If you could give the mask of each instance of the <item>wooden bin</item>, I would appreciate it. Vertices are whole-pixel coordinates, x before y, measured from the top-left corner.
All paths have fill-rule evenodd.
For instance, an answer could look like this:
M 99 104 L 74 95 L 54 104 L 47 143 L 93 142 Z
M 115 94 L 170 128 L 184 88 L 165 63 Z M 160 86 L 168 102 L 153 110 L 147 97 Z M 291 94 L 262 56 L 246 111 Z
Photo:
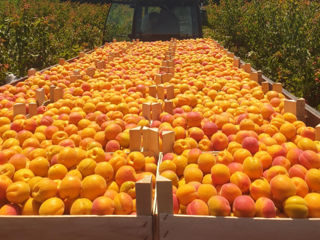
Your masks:
M 172 184 L 170 180 L 159 175 L 157 171 L 156 184 L 156 201 L 154 208 L 155 240 L 207 240 L 211 239 L 224 240 L 251 240 L 255 239 L 264 240 L 281 240 L 288 239 L 292 240 L 311 239 L 319 239 L 320 235 L 320 218 L 301 219 L 281 218 L 248 218 L 226 217 L 204 216 L 197 216 L 177 214 L 173 214 Z M 162 158 L 160 153 L 158 166 L 161 164 Z M 217 154 L 217 152 L 212 153 Z
M 36 240 L 40 239 L 51 240 L 70 240 L 75 239 L 79 240 L 88 239 L 105 239 L 120 240 L 124 239 L 137 240 L 153 240 L 153 224 L 152 209 L 153 205 L 152 194 L 152 179 L 150 175 L 136 183 L 136 191 L 137 215 L 112 215 L 98 216 L 94 215 L 72 216 L 68 215 L 58 216 L 0 216 L 0 239 L 7 240 L 15 240 L 19 239 L 24 240 Z

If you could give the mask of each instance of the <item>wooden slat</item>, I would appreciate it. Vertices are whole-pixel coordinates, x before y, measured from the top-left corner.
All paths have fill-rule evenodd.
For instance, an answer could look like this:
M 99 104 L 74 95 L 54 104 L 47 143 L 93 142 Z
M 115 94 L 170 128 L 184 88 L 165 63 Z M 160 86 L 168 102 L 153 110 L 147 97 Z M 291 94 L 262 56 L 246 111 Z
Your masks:
M 158 85 L 162 83 L 162 74 L 156 74 L 154 80 L 157 86 Z
M 37 114 L 37 104 L 35 103 L 29 103 L 28 114 L 29 112 L 29 117 L 31 117 Z
M 250 73 L 251 73 L 251 64 L 249 63 L 243 63 L 245 64 L 241 65 L 241 67 L 245 72 Z
M 90 67 L 86 70 L 86 74 L 91 77 L 93 77 L 95 73 L 95 69 L 96 70 L 94 67 Z
M 63 92 L 64 92 L 63 88 L 58 87 L 54 89 L 54 96 L 53 98 L 54 102 L 58 101 L 58 100 L 63 98 Z
M 284 113 L 288 113 L 287 112 L 294 114 L 295 116 L 297 112 L 296 113 L 297 105 L 295 100 L 293 100 L 285 99 L 284 102 Z
M 64 65 L 66 62 L 67 61 L 63 58 L 59 58 L 58 64 L 60 65 Z
M 150 216 L 152 215 L 152 176 L 150 175 L 135 183 L 136 189 L 136 205 L 137 215 L 141 215 Z
M 160 118 L 160 116 L 162 109 L 161 103 L 152 103 L 151 107 L 152 113 L 151 117 L 153 121 L 154 120 L 159 120 Z
M 274 83 L 272 86 L 273 91 L 275 91 L 279 93 L 282 93 L 282 84 L 280 83 Z
M 267 82 L 262 82 L 261 85 L 263 93 L 267 93 L 269 90 L 269 83 Z
M 306 111 L 305 110 L 305 100 L 304 98 L 300 98 L 297 100 L 296 111 L 296 115 L 298 120 L 305 122 Z
M 164 111 L 170 114 L 173 114 L 173 108 L 174 104 L 173 106 L 173 101 L 169 100 L 164 100 Z
M 149 86 L 149 95 L 155 98 L 157 97 L 157 86 L 155 85 L 151 85 L 153 86 Z
M 320 141 L 320 124 L 319 124 L 315 127 L 316 135 L 316 139 L 314 140 Z
M 36 97 L 36 101 L 38 105 L 39 106 L 43 105 L 43 104 L 45 101 L 45 90 L 42 88 L 38 88 L 40 89 L 36 89 L 35 92 Z
M 174 94 L 174 86 L 172 85 L 168 85 L 167 87 L 166 85 L 167 95 L 167 99 L 170 100 L 174 98 L 175 97 Z
M 240 66 L 240 58 L 238 57 L 234 57 L 233 66 L 239 68 Z
M 156 177 L 156 182 L 157 200 L 158 214 L 171 214 L 173 213 L 173 209 L 172 190 L 172 185 L 171 180 L 168 179 L 159 175 L 159 176 Z
M 147 129 L 143 129 L 143 151 L 146 152 L 151 152 L 156 156 L 158 156 L 160 151 L 159 146 L 159 130 L 156 128 L 145 128 Z
M 151 120 L 151 104 L 149 103 L 143 103 L 142 106 L 142 116 L 146 119 Z
M 161 84 L 162 85 L 158 85 L 157 89 L 157 93 L 158 99 L 164 100 L 165 94 L 164 89 L 165 89 L 163 85 Z
M 129 143 L 129 147 L 130 151 L 140 151 L 142 146 L 141 147 L 141 142 L 142 132 L 141 127 L 137 127 L 129 130 L 129 134 L 130 138 Z
M 51 103 L 55 102 L 54 101 L 54 89 L 57 87 L 53 85 L 50 86 L 50 92 L 49 90 L 50 96 L 49 98 Z
M 36 73 L 37 72 L 36 69 L 32 68 L 28 70 L 28 77 L 34 76 Z
M 165 153 L 173 152 L 173 147 L 175 139 L 175 133 L 172 131 L 163 131 L 162 134 L 162 151 L 165 155 Z
M 18 114 L 26 115 L 26 107 L 25 103 L 15 103 L 13 106 L 13 116 L 20 115 Z

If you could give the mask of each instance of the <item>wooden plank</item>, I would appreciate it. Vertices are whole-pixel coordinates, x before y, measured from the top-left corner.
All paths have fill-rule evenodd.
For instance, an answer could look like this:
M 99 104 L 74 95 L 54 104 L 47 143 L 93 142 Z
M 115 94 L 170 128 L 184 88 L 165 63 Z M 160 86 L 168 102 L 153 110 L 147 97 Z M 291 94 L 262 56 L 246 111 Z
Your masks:
M 163 84 L 164 83 L 168 82 L 172 79 L 173 75 L 172 73 L 165 73 L 164 75 L 163 73 L 162 80 Z
M 169 100 L 164 100 L 164 111 L 170 114 L 173 114 L 173 108 L 174 104 L 173 106 L 173 101 Z
M 86 73 L 88 76 L 93 77 L 95 73 L 95 70 L 97 70 L 93 67 L 89 67 L 88 69 L 87 67 Z
M 29 103 L 28 113 L 29 117 L 31 117 L 37 114 L 37 103 Z
M 319 124 L 315 127 L 316 135 L 316 139 L 314 140 L 319 141 L 320 141 L 320 124 Z
M 232 240 L 236 239 L 243 240 L 253 239 L 266 240 L 279 240 L 288 239 L 292 240 L 311 239 L 318 239 L 320 235 L 320 223 L 319 219 L 290 219 L 278 218 L 274 219 L 260 218 L 247 218 L 225 217 L 201 216 L 196 216 L 164 214 L 159 214 L 159 234 L 160 240 L 180 240 L 184 239 L 193 240 L 202 240 L 215 239 Z
M 51 103 L 54 102 L 54 89 L 57 88 L 53 85 L 50 86 L 49 94 L 50 92 L 50 97 L 49 98 Z
M 155 85 L 151 85 L 153 86 L 149 86 L 149 95 L 155 98 L 157 97 L 157 86 Z
M 174 92 L 174 86 L 172 85 L 168 85 L 167 87 L 166 85 L 167 97 L 165 97 L 169 100 L 174 98 L 175 97 Z
M 233 59 L 235 55 L 233 54 L 235 53 L 233 53 L 229 51 L 228 50 L 227 55 L 228 57 Z
M 250 73 L 251 73 L 251 64 L 249 63 L 243 63 L 245 64 L 241 65 L 241 67 L 245 72 Z
M 147 128 L 143 130 L 143 151 L 146 152 L 151 152 L 156 156 L 158 156 L 160 151 L 159 146 L 159 130 L 155 128 Z
M 296 101 L 294 100 L 285 99 L 284 102 L 284 113 L 288 113 L 287 112 L 294 114 L 295 115 L 298 113 L 296 112 L 297 106 Z
M 164 100 L 165 96 L 165 92 L 164 91 L 165 89 L 163 85 L 161 84 L 162 85 L 158 85 L 157 89 L 157 93 L 158 99 Z
M 83 240 L 94 239 L 141 240 L 152 240 L 152 216 L 113 215 L 99 216 L 83 216 L 0 216 L 0 223 L 1 228 L 0 235 L 0 239 L 13 240 L 19 239 L 28 240 L 39 240 L 43 239 L 50 240 L 68 240 L 72 239 Z
M 153 120 L 158 120 L 160 119 L 160 115 L 162 111 L 162 108 L 161 103 L 152 103 L 151 106 L 152 115 L 151 118 Z
M 58 64 L 60 65 L 64 65 L 66 62 L 67 61 L 63 58 L 59 58 Z
M 35 92 L 36 101 L 38 105 L 39 106 L 43 105 L 43 104 L 45 101 L 45 90 L 42 88 L 38 88 L 40 89 L 36 89 Z
M 172 131 L 163 131 L 162 134 L 162 150 L 163 154 L 171 152 L 173 152 L 173 147 L 175 139 L 175 133 Z
M 261 85 L 263 93 L 267 93 L 269 90 L 269 83 L 267 82 L 262 82 Z
M 282 84 L 280 83 L 274 83 L 272 86 L 273 91 L 275 91 L 279 93 L 282 93 Z
M 34 76 L 36 73 L 37 72 L 36 69 L 32 68 L 28 70 L 28 77 Z
M 98 61 L 96 64 L 96 68 L 99 69 L 103 69 L 107 66 L 106 65 L 105 61 Z
M 18 114 L 25 115 L 26 115 L 26 107 L 25 103 L 15 103 L 13 106 L 13 116 L 20 115 Z
M 157 207 L 158 214 L 171 214 L 173 213 L 173 209 L 172 190 L 172 185 L 171 180 L 168 179 L 159 175 L 156 178 L 156 185 L 157 197 L 156 202 L 157 200 Z M 176 238 L 179 239 L 181 238 Z
M 239 68 L 240 66 L 240 58 L 238 57 L 234 57 L 233 66 Z
M 143 103 L 142 106 L 142 115 L 145 119 L 150 120 L 151 120 L 151 104 L 149 103 Z
M 130 138 L 129 143 L 129 147 L 130 151 L 141 151 L 141 140 L 142 132 L 141 127 L 137 127 L 129 130 L 129 136 Z
M 296 115 L 298 120 L 305 122 L 306 118 L 305 120 L 306 113 L 305 108 L 305 99 L 303 98 L 299 98 L 296 103 Z
M 141 215 L 150 216 L 152 215 L 152 202 L 153 204 L 152 197 L 152 176 L 150 175 L 135 183 L 136 189 L 136 205 L 137 215 Z
M 156 74 L 154 78 L 154 80 L 157 86 L 158 85 L 162 83 L 162 74 Z
M 54 89 L 54 93 L 53 97 L 54 96 L 53 98 L 54 102 L 58 101 L 58 100 L 63 98 L 63 94 L 64 92 L 63 88 L 58 87 Z
M 85 53 L 81 51 L 80 53 L 79 51 L 79 58 L 81 58 L 85 56 Z

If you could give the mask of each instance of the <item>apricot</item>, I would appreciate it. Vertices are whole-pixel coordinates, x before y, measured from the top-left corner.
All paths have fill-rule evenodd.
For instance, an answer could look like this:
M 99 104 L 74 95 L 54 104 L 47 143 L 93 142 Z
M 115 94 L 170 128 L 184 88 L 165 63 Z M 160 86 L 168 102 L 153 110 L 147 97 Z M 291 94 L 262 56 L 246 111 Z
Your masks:
M 67 169 L 71 169 L 73 167 L 78 164 L 78 158 L 77 153 L 75 149 L 70 147 L 64 147 L 66 148 L 62 148 L 58 155 L 57 160 L 58 163 L 64 165 Z
M 65 207 L 64 203 L 60 198 L 54 197 L 55 198 L 50 198 L 43 202 L 40 207 L 39 210 L 39 215 L 63 215 L 64 211 L 65 211 Z
M 208 201 L 208 203 L 209 215 L 214 216 L 229 216 L 231 211 L 231 208 L 228 200 L 225 198 L 221 196 L 212 196 Z
M 240 217 L 254 217 L 256 213 L 256 208 L 255 203 L 251 197 L 246 195 L 242 195 L 235 198 L 233 204 L 233 212 L 235 216 Z
M 1 201 L 5 200 L 6 196 L 6 191 L 8 187 L 8 186 L 12 184 L 12 180 L 8 177 L 5 175 L 0 175 L 0 201 Z
M 243 163 L 243 172 L 248 175 L 248 177 L 252 180 L 254 180 L 261 177 L 263 173 L 263 166 L 259 159 L 251 157 L 249 157 L 245 159 Z
M 11 215 L 13 216 L 20 215 L 21 210 L 18 205 L 14 204 L 6 204 L 0 207 L 0 216 L 3 215 L 9 215 L 7 216 Z
M 213 134 L 211 138 L 212 143 L 213 145 L 213 149 L 217 151 L 220 151 L 226 149 L 228 146 L 229 141 L 227 136 L 223 133 L 222 132 L 218 132 L 214 134 Z
M 288 176 L 284 175 L 276 175 L 270 182 L 270 186 L 273 199 L 274 199 L 277 201 L 282 202 L 289 197 L 290 197 L 296 194 L 296 189 L 295 185 L 291 179 Z
M 160 175 L 172 181 L 172 185 L 178 187 L 178 183 L 179 179 L 177 175 L 174 171 L 168 170 L 164 170 L 166 171 L 163 171 Z
M 104 196 L 102 196 L 95 199 L 92 204 L 92 208 L 91 213 L 95 215 L 111 215 L 114 213 L 115 209 L 115 208 L 113 200 L 108 197 Z
M 159 172 L 160 174 L 165 171 L 168 170 L 170 170 L 174 172 L 176 171 L 176 166 L 173 161 L 169 160 L 164 160 L 166 161 L 162 161 L 159 167 Z
M 272 166 L 282 166 L 288 170 L 289 170 L 289 169 L 291 166 L 291 164 L 289 160 L 283 156 L 279 156 L 275 158 L 274 159 L 272 163 Z
M 134 168 L 130 166 L 123 166 L 119 168 L 116 173 L 115 178 L 116 183 L 120 186 L 125 182 L 128 181 L 136 181 L 136 172 Z
M 197 163 L 200 155 L 201 155 L 202 151 L 199 149 L 197 148 L 193 148 L 195 149 L 192 149 L 189 151 L 187 156 L 188 164 L 193 163 Z
M 34 174 L 36 176 L 46 177 L 48 175 L 48 171 L 50 166 L 49 161 L 44 157 L 40 156 L 35 158 L 30 162 L 29 167 L 29 168 Z
M 291 218 L 306 218 L 308 215 L 308 207 L 307 203 L 305 199 L 299 196 L 292 196 L 285 200 L 284 205 L 284 211 L 287 216 Z
M 38 215 L 39 213 L 39 209 L 41 205 L 41 203 L 34 200 L 33 198 L 29 198 L 24 204 L 22 208 L 21 213 L 23 215 Z
M 198 191 L 197 189 L 199 199 L 200 199 L 207 203 L 210 198 L 215 195 L 217 195 L 217 192 L 214 186 L 210 184 L 202 184 L 198 187 Z
M 145 166 L 145 159 L 144 155 L 140 152 L 132 152 L 128 155 L 127 159 L 128 157 L 129 164 L 133 166 L 136 171 L 138 171 L 142 170 Z
M 293 139 L 296 135 L 296 127 L 291 123 L 287 122 L 287 123 L 282 124 L 279 130 L 280 130 L 280 131 L 288 140 Z
M 201 153 L 198 158 L 198 161 L 197 161 L 199 168 L 204 174 L 209 173 L 210 173 L 211 169 L 214 165 L 216 163 L 216 159 L 214 155 L 210 153 Z
M 30 160 L 25 156 L 22 154 L 17 154 L 13 155 L 9 160 L 8 163 L 10 163 L 14 166 L 16 171 L 20 169 L 22 169 L 26 167 L 27 160 L 28 161 Z
M 265 171 L 264 176 L 269 182 L 276 176 L 279 175 L 287 175 L 288 177 L 288 173 L 286 169 L 282 166 L 272 166 L 272 167 Z
M 261 151 L 257 152 L 254 156 L 254 158 L 258 159 L 262 164 L 264 170 L 265 169 L 266 169 L 270 167 L 272 163 L 272 157 L 268 152 L 264 151 Z
M 32 192 L 31 194 L 33 199 L 39 202 L 43 202 L 48 199 L 56 196 L 58 189 L 57 183 L 50 179 L 46 178 L 43 178 L 41 179 L 35 183 L 32 189 L 31 188 Z
M 256 202 L 255 204 L 256 210 L 256 215 L 254 216 L 258 217 L 271 218 L 275 218 L 276 216 L 276 210 L 277 210 L 272 200 L 268 198 L 264 197 L 260 197 Z
M 228 167 L 223 164 L 216 164 L 211 168 L 211 172 L 212 182 L 214 185 L 221 185 L 225 183 L 228 183 L 230 179 L 230 172 Z
M 107 188 L 107 185 L 105 180 L 102 176 L 95 174 L 85 177 L 82 181 L 81 188 L 81 197 L 86 198 L 87 198 L 92 201 L 93 200 L 99 196 L 102 196 L 105 192 Z
M 203 177 L 203 173 L 199 168 L 193 167 L 189 167 L 191 168 L 185 168 L 184 172 L 183 176 L 184 175 L 185 182 L 188 183 L 192 181 L 201 182 L 202 182 Z
M 230 205 L 232 205 L 236 197 L 243 195 L 239 187 L 236 185 L 232 183 L 225 183 L 227 184 L 223 184 L 221 187 L 219 194 L 224 197 L 229 201 Z
M 250 188 L 250 193 L 251 197 L 255 200 L 260 199 L 258 198 L 263 197 L 270 198 L 271 196 L 271 190 L 270 185 L 266 179 L 257 179 L 251 183 Z
M 317 152 L 317 147 L 315 142 L 308 138 L 303 137 L 299 139 L 297 143 L 298 148 L 305 151 L 306 150 L 310 150 L 316 152 Z
M 296 177 L 292 177 L 291 179 L 293 182 L 296 188 L 296 195 L 300 196 L 301 197 L 305 197 L 305 195 L 307 195 L 309 191 L 309 188 L 307 184 L 302 178 Z
M 232 183 L 238 186 L 242 193 L 247 193 L 249 190 L 251 183 L 251 181 L 249 177 L 245 173 L 238 171 L 237 171 L 231 175 L 230 179 L 230 183 Z
M 315 218 L 319 218 L 320 216 L 320 194 L 318 193 L 308 193 L 304 198 L 307 204 L 309 212 L 309 217 Z
M 81 174 L 84 177 L 91 175 L 95 173 L 95 169 L 97 165 L 96 161 L 90 158 L 84 158 L 86 159 L 81 160 L 79 164 L 77 165 L 77 169 Z
M 118 134 L 122 132 L 122 128 L 117 124 L 116 123 L 112 123 L 108 125 L 107 126 L 105 129 L 105 136 L 108 141 L 111 140 L 115 140 Z
M 6 190 L 6 199 L 12 203 L 16 203 L 18 204 L 22 203 L 28 199 L 30 194 L 30 188 L 28 184 L 22 181 L 18 181 L 9 185 Z
M 189 215 L 207 215 L 209 214 L 209 210 L 207 205 L 204 201 L 199 199 L 195 199 L 187 205 L 186 213 Z
M 242 142 L 242 146 L 243 148 L 248 150 L 252 154 L 254 154 L 259 151 L 259 144 L 257 139 L 253 137 L 248 137 L 244 138 Z
M 172 160 L 173 162 L 176 166 L 176 172 L 179 177 L 183 175 L 184 170 L 187 165 L 188 161 L 186 157 L 182 155 L 178 156 L 174 156 L 173 160 Z
M 315 168 L 320 168 L 320 156 L 316 153 L 315 152 L 310 150 L 306 150 L 301 153 L 299 157 L 299 164 L 303 165 L 304 167 L 308 169 Z
M 78 178 L 74 176 L 66 176 L 64 179 L 63 178 L 59 187 L 59 196 L 63 199 L 67 198 L 71 199 L 75 199 L 76 198 L 80 195 L 81 187 L 81 180 Z
M 239 163 L 243 163 L 243 162 L 247 157 L 251 157 L 252 155 L 248 150 L 243 148 L 240 148 L 236 150 L 235 151 L 233 155 L 234 161 Z
M 303 179 L 305 179 L 305 176 L 308 170 L 306 168 L 299 164 L 296 164 L 292 166 L 289 170 L 289 175 L 291 178 L 295 177 L 299 177 Z
M 313 169 L 308 170 L 305 176 L 305 180 L 309 187 L 311 191 L 316 192 L 320 192 L 320 170 L 312 168 Z
M 117 194 L 114 199 L 115 214 L 120 215 L 127 215 L 132 213 L 133 209 L 133 201 L 130 195 L 124 192 L 121 192 Z
M 99 162 L 98 164 L 97 162 L 95 169 L 94 168 L 94 173 L 103 177 L 107 182 L 113 179 L 114 173 L 114 171 L 112 165 L 108 162 Z
M 63 179 L 66 175 L 68 173 L 68 169 L 62 164 L 55 164 L 51 166 L 48 171 L 48 178 L 53 179 L 51 180 L 59 179 Z
M 189 184 L 184 184 L 186 185 L 179 186 L 179 188 L 177 190 L 176 195 L 179 201 L 179 203 L 184 204 L 182 205 L 187 205 L 191 202 L 198 197 L 197 191 L 195 187 L 193 185 Z

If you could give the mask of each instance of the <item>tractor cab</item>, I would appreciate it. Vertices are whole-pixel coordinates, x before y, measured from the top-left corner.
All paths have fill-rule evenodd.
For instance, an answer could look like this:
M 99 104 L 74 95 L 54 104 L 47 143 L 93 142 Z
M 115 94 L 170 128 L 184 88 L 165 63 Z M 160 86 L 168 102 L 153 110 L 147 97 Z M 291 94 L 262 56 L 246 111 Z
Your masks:
M 200 8 L 200 0 L 112 0 L 108 15 L 106 21 L 105 29 L 106 35 L 105 41 L 112 41 L 111 36 L 119 40 L 138 39 L 145 41 L 170 40 L 172 38 L 181 39 L 202 37 L 201 17 Z

